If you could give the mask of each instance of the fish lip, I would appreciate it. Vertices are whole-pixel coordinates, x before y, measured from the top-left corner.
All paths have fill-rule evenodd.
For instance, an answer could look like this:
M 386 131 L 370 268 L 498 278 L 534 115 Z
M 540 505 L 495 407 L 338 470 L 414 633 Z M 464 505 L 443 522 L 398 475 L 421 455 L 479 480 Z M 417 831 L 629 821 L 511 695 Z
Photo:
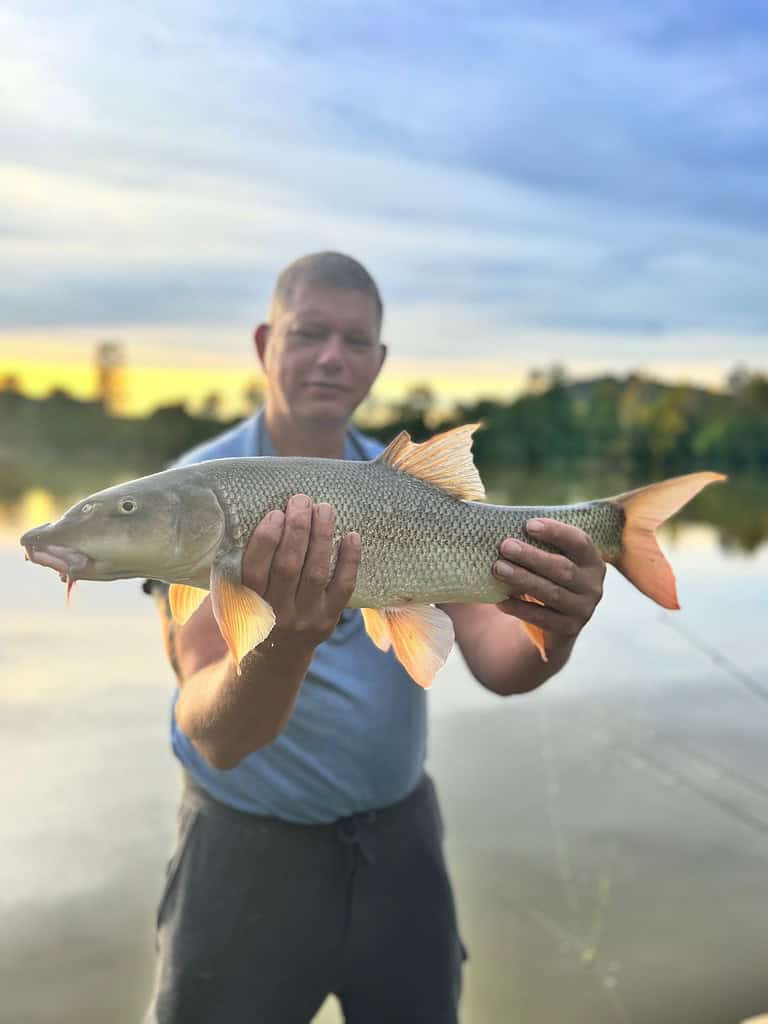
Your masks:
M 72 579 L 81 578 L 81 574 L 92 560 L 86 554 L 76 549 L 53 544 L 36 546 L 31 542 L 24 545 L 27 559 L 32 562 L 49 568 Z

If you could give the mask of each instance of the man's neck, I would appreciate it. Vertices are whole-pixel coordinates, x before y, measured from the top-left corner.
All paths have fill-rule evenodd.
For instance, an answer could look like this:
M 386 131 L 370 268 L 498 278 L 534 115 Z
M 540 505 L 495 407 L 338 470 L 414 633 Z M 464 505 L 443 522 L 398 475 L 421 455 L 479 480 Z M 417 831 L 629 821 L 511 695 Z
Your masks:
M 343 458 L 347 425 L 342 422 L 305 422 L 283 414 L 267 404 L 264 411 L 264 422 L 274 449 L 281 456 L 302 456 L 326 458 Z

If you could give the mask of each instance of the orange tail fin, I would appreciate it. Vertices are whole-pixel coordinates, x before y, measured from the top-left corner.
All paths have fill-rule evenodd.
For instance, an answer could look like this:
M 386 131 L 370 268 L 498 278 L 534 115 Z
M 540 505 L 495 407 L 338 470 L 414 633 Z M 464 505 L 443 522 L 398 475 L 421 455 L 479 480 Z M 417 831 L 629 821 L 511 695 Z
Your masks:
M 711 472 L 700 472 L 674 478 L 622 494 L 610 499 L 622 507 L 626 516 L 622 542 L 622 553 L 613 563 L 618 570 L 643 593 L 665 608 L 679 609 L 674 574 L 659 546 L 655 534 L 655 530 L 709 484 L 726 480 L 724 475 Z

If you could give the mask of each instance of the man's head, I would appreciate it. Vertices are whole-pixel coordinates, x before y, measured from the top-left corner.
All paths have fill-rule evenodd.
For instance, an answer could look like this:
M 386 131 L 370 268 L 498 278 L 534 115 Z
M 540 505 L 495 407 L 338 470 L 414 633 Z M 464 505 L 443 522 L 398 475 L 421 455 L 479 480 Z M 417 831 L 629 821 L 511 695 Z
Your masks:
M 285 268 L 277 279 L 270 307 L 269 322 L 259 325 L 255 333 L 256 347 L 267 376 L 268 401 L 276 412 L 309 422 L 346 421 L 369 392 L 384 361 L 385 349 L 380 340 L 383 309 L 378 289 L 373 279 L 360 263 L 340 253 L 324 252 L 302 257 Z

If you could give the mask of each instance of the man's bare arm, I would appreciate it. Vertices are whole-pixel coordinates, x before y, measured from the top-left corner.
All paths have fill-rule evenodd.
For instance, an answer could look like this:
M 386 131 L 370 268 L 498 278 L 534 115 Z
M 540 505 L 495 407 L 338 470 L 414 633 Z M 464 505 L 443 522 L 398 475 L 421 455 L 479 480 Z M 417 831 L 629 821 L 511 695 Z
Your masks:
M 484 687 L 502 696 L 526 693 L 536 689 L 560 670 L 568 660 L 573 644 L 573 640 L 554 649 L 548 645 L 548 661 L 544 662 L 519 623 L 510 619 L 510 615 L 504 612 L 501 605 L 446 605 L 442 608 L 453 620 L 456 640 L 471 672 Z
M 500 546 L 500 558 L 494 565 L 494 574 L 508 585 L 510 598 L 497 605 L 447 605 L 444 609 L 453 619 L 456 637 L 471 671 L 485 687 L 501 695 L 529 692 L 556 674 L 568 661 L 576 639 L 601 599 L 605 565 L 588 537 L 578 528 L 553 520 L 530 520 L 527 529 L 530 534 L 558 549 L 559 553 L 548 552 L 509 537 Z M 544 662 L 519 623 L 509 616 L 529 622 L 543 629 L 548 660 Z M 524 601 L 523 594 L 536 598 L 542 605 Z
M 206 759 L 220 771 L 235 767 L 246 755 L 274 741 L 289 720 L 302 681 L 318 644 L 331 634 L 354 589 L 360 558 L 360 542 L 357 534 L 349 534 L 343 540 L 332 579 L 329 572 L 334 526 L 333 510 L 326 503 L 313 508 L 307 495 L 293 496 L 285 513 L 273 512 L 262 521 L 252 535 L 243 558 L 243 582 L 264 597 L 273 607 L 277 623 L 267 639 L 243 659 L 239 676 L 213 616 L 209 597 L 183 627 L 170 626 L 170 639 L 181 690 L 175 712 L 179 726 Z

